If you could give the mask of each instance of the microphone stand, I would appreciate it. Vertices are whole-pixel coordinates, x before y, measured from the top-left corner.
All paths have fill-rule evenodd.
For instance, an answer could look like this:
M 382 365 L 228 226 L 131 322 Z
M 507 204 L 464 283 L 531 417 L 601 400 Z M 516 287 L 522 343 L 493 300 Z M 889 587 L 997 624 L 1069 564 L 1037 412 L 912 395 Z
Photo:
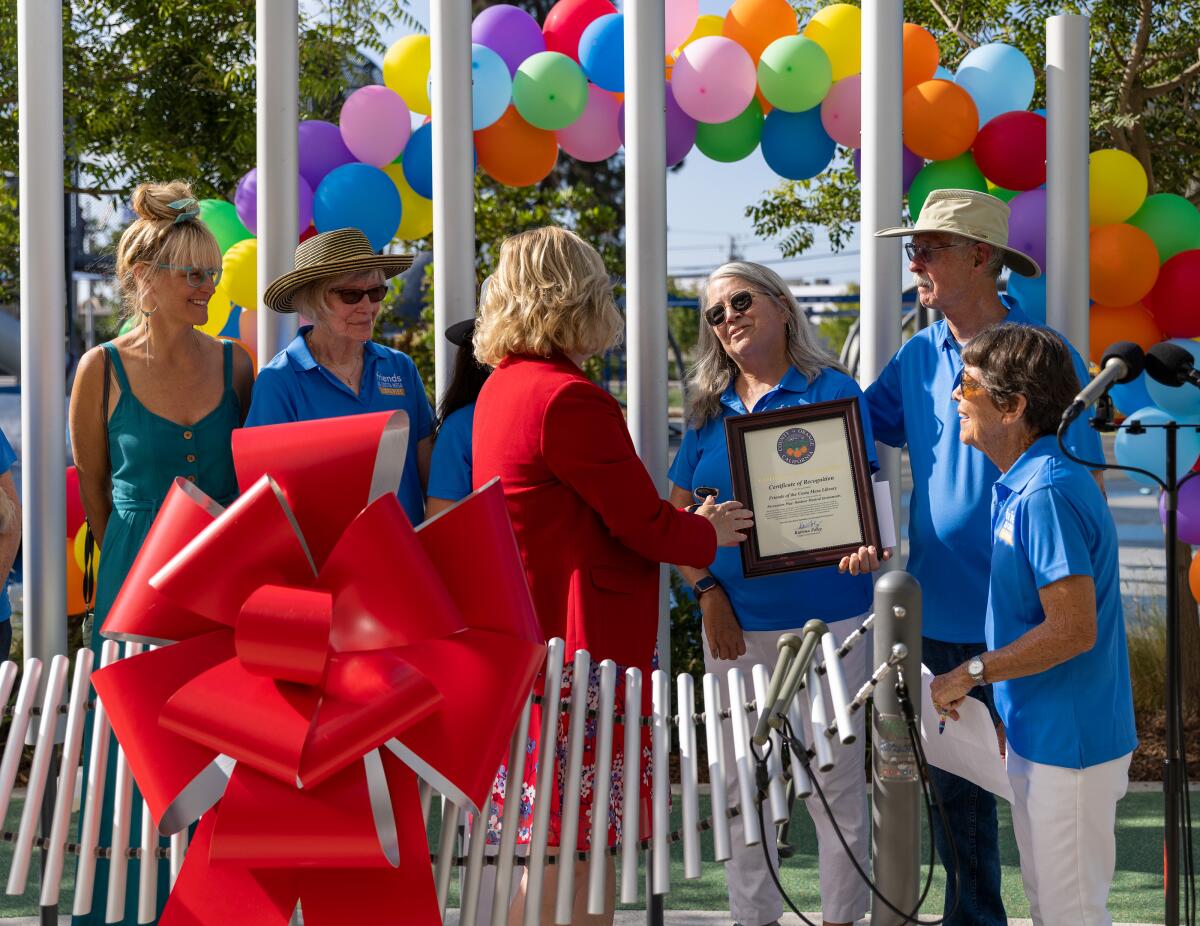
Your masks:
M 1196 425 L 1181 425 L 1173 420 L 1163 424 L 1140 423 L 1113 425 L 1111 398 L 1105 394 L 1098 404 L 1098 413 L 1091 423 L 1099 431 L 1125 430 L 1132 435 L 1152 429 L 1165 430 L 1165 479 L 1146 469 L 1084 460 L 1074 455 L 1066 445 L 1064 433 L 1075 416 L 1065 413 L 1057 432 L 1058 446 L 1068 458 L 1092 470 L 1107 469 L 1144 474 L 1161 486 L 1165 496 L 1166 521 L 1164 535 L 1164 549 L 1167 575 L 1165 628 L 1166 632 L 1165 687 L 1166 705 L 1166 757 L 1164 761 L 1164 852 L 1165 926 L 1180 926 L 1180 859 L 1181 847 L 1190 855 L 1191 846 L 1182 846 L 1183 810 L 1187 807 L 1190 830 L 1190 807 L 1188 803 L 1186 755 L 1183 751 L 1182 730 L 1182 670 L 1179 627 L 1180 623 L 1177 576 L 1177 528 L 1179 488 L 1200 473 L 1190 472 L 1181 479 L 1176 476 L 1178 430 L 1182 427 L 1200 427 Z M 1187 911 L 1191 912 L 1195 897 L 1189 890 Z M 1189 882 L 1194 875 L 1189 871 Z

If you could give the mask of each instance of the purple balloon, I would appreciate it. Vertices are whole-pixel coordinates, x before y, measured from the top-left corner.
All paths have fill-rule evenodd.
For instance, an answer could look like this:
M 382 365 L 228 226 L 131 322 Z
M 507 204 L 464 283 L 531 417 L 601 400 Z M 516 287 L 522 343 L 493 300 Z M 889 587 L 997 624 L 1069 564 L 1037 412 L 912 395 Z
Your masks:
M 666 154 L 667 167 L 671 167 L 682 161 L 691 150 L 695 142 L 697 127 L 696 120 L 686 114 L 676 101 L 669 82 L 665 88 Z M 623 102 L 617 119 L 622 145 L 625 141 L 625 106 Z
M 235 192 L 234 201 L 239 217 L 248 230 L 257 235 L 257 168 L 253 168 L 240 179 Z M 303 177 L 298 177 L 297 200 L 297 238 L 311 225 L 313 216 L 313 190 Z
M 523 9 L 507 4 L 498 4 L 485 8 L 474 20 L 471 34 L 473 43 L 484 45 L 499 54 L 508 67 L 511 75 L 515 75 L 520 65 L 531 55 L 546 51 L 545 40 L 541 28 L 533 17 Z
M 315 189 L 326 175 L 335 168 L 344 164 L 355 162 L 355 158 L 344 143 L 338 126 L 321 120 L 304 120 L 299 125 L 298 137 L 299 153 L 299 172 L 311 189 Z
M 1046 190 L 1038 188 L 1020 193 L 1009 202 L 1011 213 L 1009 220 L 1009 245 L 1033 258 L 1044 271 L 1046 264 Z
M 1193 545 L 1200 544 L 1200 478 L 1194 478 L 1183 484 L 1179 490 L 1177 523 L 1179 541 Z M 1162 493 L 1159 500 L 1160 519 L 1166 524 L 1166 493 Z
M 925 160 L 920 156 L 912 152 L 906 147 L 902 147 L 902 184 L 903 192 L 906 193 L 917 174 L 925 164 Z M 853 165 L 856 176 L 861 182 L 861 148 L 855 148 L 853 154 Z

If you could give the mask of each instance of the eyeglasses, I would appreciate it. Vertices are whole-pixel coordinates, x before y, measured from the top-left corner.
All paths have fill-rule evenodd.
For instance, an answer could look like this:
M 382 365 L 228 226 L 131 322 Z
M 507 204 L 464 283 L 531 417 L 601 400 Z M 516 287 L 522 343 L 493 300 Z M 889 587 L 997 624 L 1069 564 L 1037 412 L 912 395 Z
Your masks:
M 919 261 L 924 264 L 933 260 L 934 252 L 949 249 L 973 246 L 973 243 L 960 243 L 938 246 L 933 246 L 908 242 L 904 246 L 905 252 L 910 261 Z
M 358 304 L 364 296 L 372 303 L 381 303 L 387 292 L 387 286 L 379 285 L 368 289 L 354 288 L 337 288 L 330 291 L 336 293 L 344 304 L 351 305 Z
M 724 303 L 715 303 L 704 309 L 704 317 L 711 327 L 718 327 L 726 322 L 730 311 L 743 314 L 749 311 L 753 305 L 754 296 L 761 293 L 751 290 L 742 290 L 730 295 L 728 302 L 728 310 Z
M 980 394 L 987 394 L 986 387 L 979 381 L 972 377 L 964 371 L 961 376 L 960 385 L 960 391 L 963 397 L 971 399 Z
M 155 266 L 160 269 L 176 270 L 182 273 L 189 286 L 193 288 L 200 288 L 206 281 L 211 282 L 215 289 L 222 277 L 223 268 L 203 268 L 188 266 L 182 266 L 160 263 Z

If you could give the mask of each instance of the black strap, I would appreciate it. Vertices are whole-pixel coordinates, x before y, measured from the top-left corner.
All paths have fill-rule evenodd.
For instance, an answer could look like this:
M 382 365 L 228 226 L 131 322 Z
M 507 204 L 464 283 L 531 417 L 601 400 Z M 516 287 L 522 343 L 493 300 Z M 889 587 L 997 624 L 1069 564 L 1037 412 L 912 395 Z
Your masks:
M 95 582 L 93 566 L 97 553 L 95 536 L 88 521 L 84 549 L 83 592 L 84 602 L 89 612 L 93 610 L 95 590 Z M 104 367 L 101 414 L 105 439 L 106 459 L 111 467 L 110 446 L 108 428 L 108 412 L 110 392 L 110 372 L 111 362 L 108 347 L 102 347 Z

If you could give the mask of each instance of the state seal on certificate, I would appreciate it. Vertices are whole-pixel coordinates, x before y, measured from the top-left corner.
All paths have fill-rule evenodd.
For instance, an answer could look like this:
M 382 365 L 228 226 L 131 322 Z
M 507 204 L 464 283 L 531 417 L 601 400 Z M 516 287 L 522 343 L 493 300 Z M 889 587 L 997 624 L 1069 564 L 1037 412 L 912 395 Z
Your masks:
M 733 495 L 754 512 L 755 524 L 741 548 L 743 571 L 746 578 L 837 564 L 842 557 L 870 544 L 881 550 L 880 533 L 858 401 L 851 398 L 725 418 Z

